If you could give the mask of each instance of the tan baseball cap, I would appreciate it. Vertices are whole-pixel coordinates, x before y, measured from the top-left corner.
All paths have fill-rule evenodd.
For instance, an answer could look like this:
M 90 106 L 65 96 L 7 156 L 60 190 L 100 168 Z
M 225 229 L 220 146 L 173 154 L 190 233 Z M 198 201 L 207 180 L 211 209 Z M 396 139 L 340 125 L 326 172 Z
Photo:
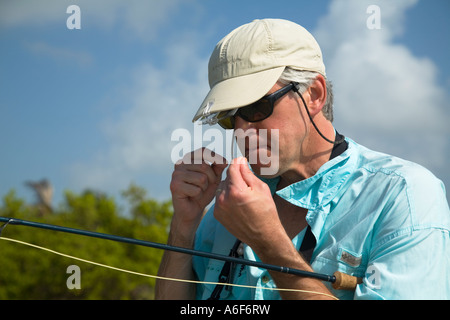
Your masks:
M 254 21 L 237 28 L 230 33 L 217 44 L 209 60 L 208 70 L 210 90 L 197 112 L 193 120 L 203 119 L 223 111 L 235 109 L 252 103 L 263 97 L 276 83 L 286 67 L 298 70 L 309 71 L 314 71 L 326 76 L 321 49 L 312 35 L 303 27 L 290 21 L 279 19 L 263 19 Z

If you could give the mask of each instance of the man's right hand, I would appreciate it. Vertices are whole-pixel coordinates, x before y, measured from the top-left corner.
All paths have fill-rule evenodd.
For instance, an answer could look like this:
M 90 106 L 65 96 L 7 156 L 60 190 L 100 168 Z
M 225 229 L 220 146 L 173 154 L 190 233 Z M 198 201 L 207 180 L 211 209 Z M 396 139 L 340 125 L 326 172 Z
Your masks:
M 205 148 L 201 148 L 186 155 L 175 164 L 175 169 L 172 175 L 172 180 L 170 186 L 174 211 L 174 216 L 172 222 L 172 231 L 177 233 L 176 238 L 182 242 L 189 242 L 193 241 L 196 230 L 203 216 L 205 207 L 213 200 L 223 172 L 227 165 L 226 159 Z
M 176 163 L 170 186 L 174 211 L 168 242 L 170 245 L 188 248 L 192 248 L 197 228 L 202 218 L 206 206 L 213 200 L 223 172 L 227 165 L 226 160 L 208 149 L 202 148 L 188 154 Z M 190 255 L 173 252 L 165 251 L 159 269 L 158 276 L 189 280 L 195 279 L 192 267 L 192 259 Z M 155 293 L 155 299 L 168 299 L 189 300 L 195 298 L 195 284 L 169 281 L 157 279 Z

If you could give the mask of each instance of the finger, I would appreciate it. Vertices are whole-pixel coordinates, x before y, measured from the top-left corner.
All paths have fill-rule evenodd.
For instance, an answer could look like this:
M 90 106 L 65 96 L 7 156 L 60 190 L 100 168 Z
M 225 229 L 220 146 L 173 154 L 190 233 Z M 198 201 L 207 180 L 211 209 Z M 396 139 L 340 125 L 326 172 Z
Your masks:
M 180 198 L 189 197 L 194 197 L 202 193 L 202 188 L 199 186 L 195 184 L 191 183 L 185 181 L 186 173 L 187 172 L 183 172 L 177 171 L 178 172 L 174 172 L 170 186 L 170 189 L 173 195 L 175 195 Z
M 224 181 L 222 181 L 218 186 L 215 193 L 216 195 L 216 197 L 223 193 L 225 190 L 226 186 L 226 182 Z
M 192 164 L 201 164 L 205 162 L 213 162 L 209 160 L 211 159 L 204 159 L 204 154 L 208 155 L 208 154 L 212 152 L 208 149 L 204 148 L 200 148 L 196 150 L 188 153 L 184 155 L 182 159 L 177 162 L 177 164 L 181 162 L 183 164 L 189 165 Z M 205 152 L 205 150 L 209 150 L 209 152 Z M 207 157 L 210 158 L 212 158 L 211 157 Z
M 244 181 L 247 185 L 251 187 L 252 186 L 257 182 L 258 182 L 262 181 L 254 175 L 256 174 L 253 173 L 248 165 L 247 159 L 245 158 L 244 157 L 245 164 L 244 164 L 240 166 L 240 170 L 241 176 Z
M 199 164 L 205 162 L 209 164 L 227 165 L 227 162 L 225 158 L 211 150 L 207 148 L 203 147 L 202 147 L 188 154 L 183 158 L 189 161 L 184 163 Z
M 203 175 L 207 178 L 207 182 L 209 183 L 213 183 L 217 184 L 220 180 L 220 176 L 221 175 L 217 176 L 215 171 L 214 170 L 210 165 L 205 162 L 201 163 L 203 164 L 188 164 L 180 163 L 175 165 L 175 171 L 178 172 L 185 174 L 188 174 L 189 172 L 196 173 Z M 188 181 L 191 182 L 193 181 Z
M 181 187 L 180 194 L 181 194 L 188 197 L 194 198 L 202 194 L 202 189 L 198 186 L 191 184 L 186 183 Z
M 183 176 L 183 182 L 197 186 L 203 190 L 205 192 L 208 187 L 209 183 L 209 179 L 208 175 L 202 172 L 192 171 L 186 171 L 184 175 Z
M 233 159 L 232 163 L 231 163 L 227 173 L 227 181 L 229 185 L 233 185 L 241 190 L 243 190 L 248 187 L 247 183 L 245 181 L 242 176 L 241 171 L 241 166 L 247 166 L 246 161 L 246 159 L 242 157 L 234 159 Z
M 212 167 L 214 173 L 218 179 L 220 179 L 222 175 L 223 171 L 224 171 L 228 164 L 227 163 L 223 164 L 218 164 L 214 163 L 211 165 L 211 169 Z
M 213 171 L 214 176 L 211 176 L 209 172 L 208 174 L 210 182 L 213 182 L 220 179 L 222 174 L 224 170 L 228 164 L 225 158 L 211 150 L 203 147 L 187 154 L 183 158 L 183 159 L 178 161 L 177 164 L 196 165 L 203 165 L 203 167 L 191 167 L 192 170 L 206 171 L 207 168 L 205 164 L 211 167 Z
M 211 163 L 212 164 L 223 165 L 227 165 L 227 162 L 225 158 L 211 150 L 207 148 L 202 148 L 202 158 L 203 160 Z
M 220 155 L 209 149 L 205 148 L 203 148 L 203 160 L 211 163 L 211 166 L 216 176 L 221 177 L 222 174 L 224 170 L 227 166 L 228 164 L 226 159 Z

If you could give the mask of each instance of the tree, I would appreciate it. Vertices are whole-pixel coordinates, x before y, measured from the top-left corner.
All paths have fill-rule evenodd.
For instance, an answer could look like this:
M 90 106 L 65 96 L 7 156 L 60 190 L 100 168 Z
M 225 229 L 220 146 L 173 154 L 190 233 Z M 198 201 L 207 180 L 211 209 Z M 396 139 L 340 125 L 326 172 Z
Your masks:
M 23 245 L 0 240 L 0 250 L 2 258 L 0 265 L 0 299 L 153 299 L 154 279 L 107 269 L 56 255 Z M 28 204 L 13 191 L 5 195 L 0 210 L 1 216 L 27 220 L 105 233 L 163 243 L 167 241 L 168 229 L 172 214 L 171 201 L 161 202 L 147 197 L 144 189 L 133 184 L 122 194 L 128 201 L 130 209 L 129 214 L 122 214 L 114 198 L 102 193 L 89 190 L 77 194 L 67 190 L 63 203 L 49 215 L 42 217 L 36 207 Z M 19 226 L 8 225 L 2 232 L 2 236 L 20 240 L 85 259 L 146 274 L 156 274 L 162 255 L 161 250 L 111 241 L 52 231 Z M 80 289 L 68 289 L 67 280 L 72 274 L 67 272 L 70 265 L 78 265 L 80 272 Z

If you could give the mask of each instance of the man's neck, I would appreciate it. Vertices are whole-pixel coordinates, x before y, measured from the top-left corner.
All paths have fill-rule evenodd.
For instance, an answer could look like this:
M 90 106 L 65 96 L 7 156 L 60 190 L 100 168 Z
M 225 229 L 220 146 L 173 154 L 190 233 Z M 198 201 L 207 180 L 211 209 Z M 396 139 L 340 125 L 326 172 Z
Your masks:
M 300 156 L 298 161 L 287 171 L 281 174 L 281 179 L 277 188 L 281 188 L 291 184 L 314 176 L 317 172 L 330 158 L 334 145 L 326 141 L 319 135 L 315 129 L 311 126 L 309 133 L 303 142 Z M 329 121 L 324 121 L 319 128 L 326 137 L 334 141 L 335 137 L 335 131 L 332 125 Z

